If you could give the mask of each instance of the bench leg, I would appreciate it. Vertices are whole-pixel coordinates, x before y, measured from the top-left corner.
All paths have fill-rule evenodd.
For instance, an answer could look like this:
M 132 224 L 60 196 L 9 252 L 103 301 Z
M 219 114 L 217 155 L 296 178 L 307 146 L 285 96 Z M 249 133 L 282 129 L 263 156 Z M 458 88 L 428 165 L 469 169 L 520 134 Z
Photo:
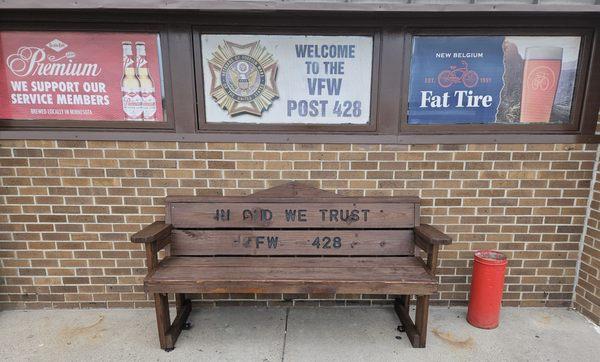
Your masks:
M 179 315 L 183 313 L 185 309 L 187 304 L 191 302 L 191 301 L 186 299 L 186 297 L 184 293 L 177 293 L 175 294 L 176 306 L 177 314 Z M 182 327 L 183 330 L 187 330 L 191 328 L 191 324 L 186 318 Z
M 424 296 L 417 296 L 417 304 L 415 320 L 416 328 L 419 335 L 419 348 L 426 348 L 427 330 L 428 317 L 429 303 L 429 294 Z
M 155 293 L 154 295 L 160 346 L 166 351 L 170 351 L 174 349 L 176 340 L 181 332 L 187 324 L 187 320 L 191 311 L 191 301 L 186 299 L 184 295 L 176 295 L 176 300 L 177 314 L 172 324 L 170 321 L 168 298 L 168 294 L 164 293 Z
M 184 305 L 185 299 L 185 294 L 183 293 L 176 293 L 175 296 L 175 301 L 177 314 L 179 314 L 181 311 Z
M 410 310 L 410 303 L 411 295 L 402 295 L 399 297 L 399 301 L 404 307 L 407 311 Z
M 154 296 L 157 322 L 160 345 L 163 350 L 169 351 L 174 348 L 174 344 L 168 333 L 170 325 L 170 319 L 168 299 L 168 294 L 155 293 Z
M 410 295 L 404 295 L 395 299 L 394 307 L 395 311 L 404 327 L 408 337 L 413 347 L 418 348 L 423 348 L 426 346 L 427 324 L 428 314 L 429 296 L 417 296 L 417 305 L 415 321 L 414 323 L 409 315 Z

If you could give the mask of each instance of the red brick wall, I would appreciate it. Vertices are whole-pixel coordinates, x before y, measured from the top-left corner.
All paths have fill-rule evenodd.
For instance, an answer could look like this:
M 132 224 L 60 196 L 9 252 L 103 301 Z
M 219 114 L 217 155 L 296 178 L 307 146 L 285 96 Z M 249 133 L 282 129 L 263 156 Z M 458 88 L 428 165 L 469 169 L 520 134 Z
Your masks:
M 127 241 L 129 236 L 146 224 L 163 218 L 163 200 L 166 195 L 241 195 L 292 180 L 304 180 L 322 188 L 355 195 L 418 195 L 423 199 L 422 222 L 430 223 L 453 236 L 455 243 L 442 249 L 439 271 L 442 290 L 435 298 L 439 304 L 464 304 L 467 299 L 470 262 L 474 250 L 484 248 L 499 249 L 510 257 L 504 304 L 527 306 L 568 306 L 571 302 L 579 246 L 587 205 L 596 145 L 405 145 L 283 144 L 75 141 L 28 141 L 0 141 L 0 228 L 0 306 L 7 308 L 134 307 L 151 305 L 141 286 L 145 269 L 142 248 Z M 265 295 L 198 295 L 206 303 L 239 303 L 280 304 L 293 297 L 297 303 L 342 304 L 369 304 L 383 302 L 368 295 Z

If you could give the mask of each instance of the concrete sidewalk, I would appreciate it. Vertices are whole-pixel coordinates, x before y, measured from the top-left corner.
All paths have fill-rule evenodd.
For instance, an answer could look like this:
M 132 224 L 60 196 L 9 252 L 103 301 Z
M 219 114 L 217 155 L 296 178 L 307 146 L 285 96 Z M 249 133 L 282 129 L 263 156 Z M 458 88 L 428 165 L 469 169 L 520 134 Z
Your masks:
M 0 359 L 14 361 L 32 360 L 45 361 L 171 360 L 226 361 L 395 361 L 407 360 L 428 361 L 463 361 L 476 359 L 482 361 L 594 361 L 600 356 L 600 329 L 574 311 L 554 308 L 503 308 L 500 328 L 493 330 L 482 330 L 472 327 L 465 322 L 466 309 L 433 307 L 430 311 L 428 345 L 427 349 L 412 349 L 405 334 L 395 331 L 399 321 L 391 308 L 282 308 L 222 307 L 206 309 L 195 308 L 190 317 L 193 329 L 182 332 L 174 351 L 168 353 L 159 349 L 155 321 L 154 310 L 72 310 L 0 311 Z

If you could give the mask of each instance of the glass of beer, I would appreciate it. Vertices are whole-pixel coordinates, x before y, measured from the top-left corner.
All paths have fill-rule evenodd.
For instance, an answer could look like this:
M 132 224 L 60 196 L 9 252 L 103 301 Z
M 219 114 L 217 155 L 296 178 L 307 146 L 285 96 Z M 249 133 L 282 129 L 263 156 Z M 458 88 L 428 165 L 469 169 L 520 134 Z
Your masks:
M 563 47 L 544 46 L 542 47 L 527 47 L 525 56 L 522 91 L 520 121 L 525 123 L 534 122 L 549 122 L 560 76 L 562 63 Z

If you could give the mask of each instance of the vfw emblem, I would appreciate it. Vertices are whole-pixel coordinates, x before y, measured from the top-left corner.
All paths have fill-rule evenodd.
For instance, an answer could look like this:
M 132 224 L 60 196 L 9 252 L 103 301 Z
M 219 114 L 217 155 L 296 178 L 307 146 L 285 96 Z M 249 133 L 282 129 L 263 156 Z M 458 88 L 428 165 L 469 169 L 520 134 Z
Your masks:
M 212 59 L 208 60 L 212 79 L 211 83 L 210 94 L 221 108 L 226 110 L 230 116 L 245 113 L 259 116 L 270 107 L 274 99 L 279 97 L 275 81 L 277 73 L 277 63 L 273 57 L 259 41 L 247 44 L 236 44 L 225 40 L 212 55 Z

